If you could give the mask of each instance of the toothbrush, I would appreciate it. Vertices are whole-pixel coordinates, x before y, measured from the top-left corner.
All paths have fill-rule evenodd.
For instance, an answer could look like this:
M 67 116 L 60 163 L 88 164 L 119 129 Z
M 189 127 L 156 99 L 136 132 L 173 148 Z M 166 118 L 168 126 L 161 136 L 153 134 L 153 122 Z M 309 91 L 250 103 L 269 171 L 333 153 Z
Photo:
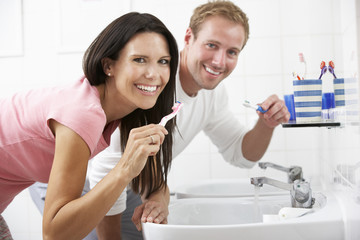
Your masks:
M 322 61 L 320 65 L 321 70 L 321 74 L 320 74 L 319 78 L 320 80 L 323 75 L 324 74 L 325 74 L 327 70 L 327 66 L 326 66 L 324 61 Z
M 167 115 L 162 118 L 159 124 L 160 125 L 165 127 L 166 123 L 171 119 L 176 116 L 179 111 L 183 106 L 183 103 L 179 102 L 181 101 L 176 101 L 176 102 L 172 108 L 173 110 L 173 112 Z
M 159 124 L 160 125 L 164 127 L 165 127 L 166 123 L 170 120 L 176 116 L 179 111 L 183 106 L 183 103 L 179 102 L 181 101 L 176 101 L 176 103 L 174 104 L 172 108 L 173 112 L 167 115 L 162 118 Z M 156 155 L 153 156 L 153 161 L 157 161 Z
M 330 61 L 329 64 L 328 68 L 330 73 L 332 73 L 335 79 L 337 78 L 334 72 L 334 70 L 335 66 L 333 61 Z
M 264 113 L 268 111 L 266 110 L 264 110 L 261 106 L 257 105 L 255 105 L 251 104 L 248 100 L 245 100 L 243 104 L 243 106 L 254 109 L 257 111 L 261 111 L 259 112 Z
M 299 79 L 297 80 L 301 80 L 301 78 L 299 77 L 300 76 L 295 73 L 297 72 L 292 72 L 293 77 Z
M 306 60 L 305 62 L 304 54 L 303 53 L 299 53 L 299 61 L 304 64 L 304 71 L 302 79 L 306 78 L 307 70 Z

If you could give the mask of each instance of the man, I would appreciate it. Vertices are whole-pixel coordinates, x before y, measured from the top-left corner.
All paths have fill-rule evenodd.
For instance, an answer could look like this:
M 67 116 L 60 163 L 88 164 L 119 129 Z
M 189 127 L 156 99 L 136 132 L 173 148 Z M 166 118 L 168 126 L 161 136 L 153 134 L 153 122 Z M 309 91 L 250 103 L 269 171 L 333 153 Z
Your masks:
M 180 53 L 180 63 L 177 84 L 177 99 L 185 104 L 177 116 L 178 129 L 175 133 L 173 152 L 173 158 L 181 153 L 190 142 L 199 132 L 204 131 L 218 148 L 224 159 L 235 166 L 250 168 L 263 156 L 270 142 L 274 128 L 281 123 L 287 122 L 290 117 L 284 102 L 274 95 L 266 99 L 260 106 L 268 112 L 264 113 L 258 112 L 259 119 L 253 129 L 248 131 L 233 115 L 228 108 L 228 101 L 225 88 L 221 81 L 230 75 L 237 65 L 238 57 L 249 37 L 249 29 L 248 20 L 245 13 L 230 1 L 217 1 L 204 4 L 196 8 L 192 17 L 184 38 L 185 42 L 184 48 Z M 167 188 L 152 194 L 141 202 L 133 192 L 128 191 L 127 208 L 122 217 L 120 207 L 115 205 L 97 227 L 97 234 L 105 239 L 112 238 L 119 239 L 121 234 L 120 225 L 126 232 L 130 221 L 125 215 L 130 216 L 137 229 L 141 231 L 141 222 L 167 223 L 169 192 Z M 90 174 L 90 180 L 92 187 L 117 164 L 111 159 L 107 161 L 106 156 L 102 159 L 94 159 L 93 168 Z M 109 155 L 121 152 L 115 147 L 119 145 L 119 137 L 113 136 Z M 118 205 L 123 205 L 124 195 Z M 137 205 L 135 210 L 132 216 L 132 207 Z M 141 234 L 135 239 L 141 239 Z

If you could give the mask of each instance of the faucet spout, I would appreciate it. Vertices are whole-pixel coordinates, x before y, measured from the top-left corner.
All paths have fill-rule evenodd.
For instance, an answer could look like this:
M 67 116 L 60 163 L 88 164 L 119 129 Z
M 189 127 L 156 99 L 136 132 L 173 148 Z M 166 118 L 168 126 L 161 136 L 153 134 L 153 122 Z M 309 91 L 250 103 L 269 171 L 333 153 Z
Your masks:
M 286 183 L 273 179 L 265 177 L 255 177 L 250 179 L 252 184 L 256 186 L 261 187 L 265 184 L 271 185 L 278 188 L 285 190 L 291 191 L 291 190 L 293 187 L 293 185 L 288 183 Z
M 287 190 L 290 192 L 291 199 L 291 203 L 292 207 L 311 208 L 313 205 L 315 200 L 312 196 L 312 191 L 309 183 L 301 180 L 295 180 L 294 183 L 285 183 L 280 181 L 265 177 L 255 177 L 250 179 L 251 184 L 256 185 L 254 186 L 262 187 L 264 183 L 265 184 L 271 185 L 278 188 L 282 189 Z
M 286 172 L 288 175 L 288 183 L 292 183 L 296 180 L 305 180 L 303 179 L 303 175 L 302 168 L 299 166 L 292 166 L 289 168 L 285 167 L 269 162 L 259 162 L 258 164 L 260 168 L 265 169 L 269 167 L 272 168 L 276 169 L 280 171 Z

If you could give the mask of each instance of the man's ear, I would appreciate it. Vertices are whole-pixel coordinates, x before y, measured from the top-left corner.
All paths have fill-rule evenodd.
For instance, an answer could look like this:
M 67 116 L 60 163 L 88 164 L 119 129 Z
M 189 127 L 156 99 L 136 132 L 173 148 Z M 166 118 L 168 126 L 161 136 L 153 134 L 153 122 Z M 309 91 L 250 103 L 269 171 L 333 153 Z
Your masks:
M 192 30 L 189 26 L 189 28 L 187 28 L 184 39 L 185 45 L 189 45 L 190 40 L 193 36 Z
M 112 74 L 112 68 L 113 60 L 109 59 L 111 58 L 106 57 L 101 60 L 103 70 L 106 75 L 110 74 L 108 73 Z

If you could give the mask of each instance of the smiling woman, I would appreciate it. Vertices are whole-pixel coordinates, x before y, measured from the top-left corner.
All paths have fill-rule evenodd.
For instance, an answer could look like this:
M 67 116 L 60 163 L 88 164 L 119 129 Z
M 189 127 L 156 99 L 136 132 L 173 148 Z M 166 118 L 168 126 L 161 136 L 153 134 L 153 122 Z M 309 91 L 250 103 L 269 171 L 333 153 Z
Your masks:
M 105 28 L 93 42 L 85 53 L 83 61 L 84 77 L 69 86 L 32 90 L 27 92 L 14 94 L 11 98 L 0 99 L 0 107 L 4 112 L 0 118 L 0 215 L 16 195 L 36 181 L 49 183 L 46 197 L 43 220 L 43 239 L 61 238 L 72 239 L 80 239 L 87 235 L 102 219 L 129 183 L 134 179 L 134 189 L 150 194 L 166 184 L 166 175 L 172 153 L 172 133 L 176 121 L 170 121 L 166 127 L 157 124 L 163 115 L 170 113 L 175 97 L 175 77 L 178 61 L 178 51 L 175 39 L 162 22 L 152 15 L 131 12 L 115 20 Z M 110 135 L 121 126 L 121 145 L 123 153 L 120 161 L 106 177 L 97 186 L 84 196 L 80 197 L 84 185 L 88 160 L 110 145 Z M 0 233 L 9 233 L 6 224 L 3 220 L 0 226 Z M 156 155 L 156 161 L 146 161 Z
M 110 78 L 107 84 L 107 94 L 112 95 L 120 101 L 124 100 L 134 104 L 134 107 L 145 109 L 149 109 L 155 105 L 157 98 L 165 87 L 169 80 L 170 72 L 169 66 L 171 57 L 167 45 L 166 38 L 157 33 L 149 32 L 136 34 L 121 52 L 118 60 L 114 60 L 107 58 L 103 58 L 104 70 Z M 114 113 L 119 115 L 119 110 Z M 118 117 L 114 115 L 114 120 Z

